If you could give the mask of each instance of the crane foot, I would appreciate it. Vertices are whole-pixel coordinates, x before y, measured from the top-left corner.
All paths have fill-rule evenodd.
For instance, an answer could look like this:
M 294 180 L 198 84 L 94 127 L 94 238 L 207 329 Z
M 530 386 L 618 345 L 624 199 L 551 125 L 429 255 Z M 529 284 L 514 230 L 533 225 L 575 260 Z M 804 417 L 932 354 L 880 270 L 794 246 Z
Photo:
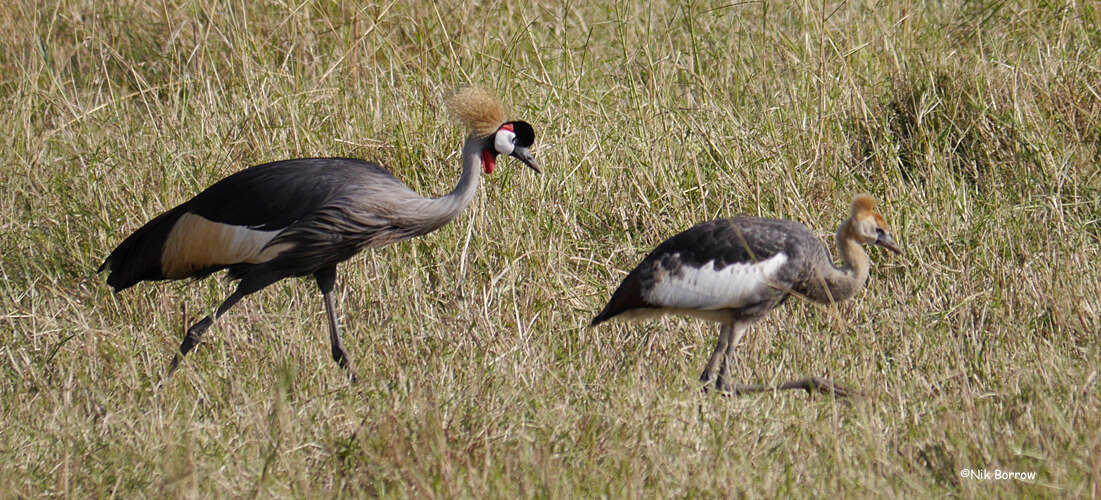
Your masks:
M 181 354 L 175 353 L 170 363 L 165 377 L 171 376 L 177 369 L 182 358 Z
M 802 379 L 785 383 L 777 388 L 781 390 L 792 389 L 803 389 L 809 394 L 816 392 L 827 394 L 832 394 L 838 397 L 846 398 L 849 397 L 860 396 L 861 392 L 834 383 L 827 379 L 819 377 L 807 377 Z
M 713 370 L 706 370 L 699 376 L 699 381 L 701 384 L 701 388 L 704 393 L 707 393 L 712 385 L 716 385 L 718 387 L 717 379 L 716 375 Z
M 332 346 L 332 352 L 331 352 L 333 359 L 344 371 L 349 377 L 351 382 L 354 383 L 358 382 L 358 378 L 354 370 L 347 354 L 338 343 Z
M 832 394 L 839 398 L 845 398 L 861 396 L 860 392 L 832 382 L 820 377 L 808 377 L 775 386 L 759 384 L 737 384 L 729 382 L 721 378 L 714 383 L 717 391 L 723 394 L 734 396 L 769 391 L 780 391 L 794 389 L 804 389 L 809 395 L 816 392 L 824 394 Z M 703 391 L 707 391 L 706 384 Z

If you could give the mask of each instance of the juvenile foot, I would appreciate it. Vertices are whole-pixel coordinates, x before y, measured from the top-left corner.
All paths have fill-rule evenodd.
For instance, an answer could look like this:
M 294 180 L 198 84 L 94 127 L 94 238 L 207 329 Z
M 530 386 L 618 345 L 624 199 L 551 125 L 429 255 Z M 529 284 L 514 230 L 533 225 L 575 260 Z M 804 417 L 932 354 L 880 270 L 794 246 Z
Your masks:
M 824 394 L 832 394 L 839 398 L 847 398 L 861 395 L 861 392 L 834 383 L 826 379 L 818 377 L 809 377 L 789 382 L 776 386 L 771 386 L 760 384 L 738 384 L 729 382 L 720 377 L 715 384 L 716 390 L 721 393 L 732 396 L 771 391 L 780 391 L 794 389 L 804 389 L 809 395 L 816 392 Z M 706 384 L 703 391 L 707 391 Z
M 806 390 L 808 394 L 819 392 L 825 394 L 833 394 L 838 397 L 846 398 L 860 395 L 860 392 L 834 383 L 826 379 L 819 377 L 809 377 L 799 380 L 788 382 L 778 387 L 782 390 L 791 389 L 801 389 Z

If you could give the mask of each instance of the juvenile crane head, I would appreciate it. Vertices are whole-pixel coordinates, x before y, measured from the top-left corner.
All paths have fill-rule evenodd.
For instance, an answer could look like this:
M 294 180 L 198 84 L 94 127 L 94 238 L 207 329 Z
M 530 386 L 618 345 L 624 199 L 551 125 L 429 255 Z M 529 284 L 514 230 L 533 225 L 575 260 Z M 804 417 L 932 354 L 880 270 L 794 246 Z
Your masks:
M 888 231 L 886 222 L 882 215 L 875 210 L 875 201 L 870 195 L 860 194 L 855 197 L 852 203 L 850 230 L 851 234 L 863 244 L 877 245 L 898 254 L 903 253 Z
M 470 129 L 471 136 L 483 140 L 483 147 L 481 155 L 483 170 L 488 174 L 492 172 L 496 166 L 496 159 L 499 153 L 514 157 L 538 173 L 537 165 L 529 149 L 535 140 L 535 132 L 531 125 L 523 121 L 507 121 L 503 105 L 490 93 L 481 88 L 464 88 L 452 96 L 449 103 L 452 113 Z

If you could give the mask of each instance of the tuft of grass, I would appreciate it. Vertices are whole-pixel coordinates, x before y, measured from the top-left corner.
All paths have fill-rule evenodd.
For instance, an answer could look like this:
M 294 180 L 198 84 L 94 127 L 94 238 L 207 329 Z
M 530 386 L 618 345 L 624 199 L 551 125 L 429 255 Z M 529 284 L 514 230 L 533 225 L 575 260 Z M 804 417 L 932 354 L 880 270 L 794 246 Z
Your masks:
M 881 98 L 872 109 L 873 120 L 867 124 L 856 123 L 852 126 L 863 133 L 857 144 L 857 160 L 864 164 L 879 165 L 896 164 L 904 181 L 928 184 L 927 174 L 937 165 L 971 185 L 972 189 L 981 192 L 1007 190 L 1006 182 L 1029 181 L 1014 174 L 1018 168 L 1036 169 L 1040 167 L 1036 151 L 1007 111 L 998 111 L 1006 97 L 1004 89 L 981 90 L 963 87 L 976 80 L 941 72 L 931 74 L 893 79 L 887 96 Z M 1029 187 L 1034 182 L 1024 182 L 1022 187 Z
M 1101 492 L 1101 394 L 1097 389 L 1101 308 L 1101 177 L 1098 172 L 1101 115 L 1100 12 L 1091 2 L 727 3 L 684 1 L 555 3 L 483 2 L 312 3 L 179 1 L 153 4 L 59 0 L 51 3 L 15 1 L 0 8 L 0 139 L 5 188 L 0 204 L 0 496 L 525 497 L 814 496 L 1098 496 Z M 495 89 L 515 116 L 535 124 L 542 177 L 505 160 L 463 216 L 428 237 L 359 255 L 341 267 L 338 289 L 345 342 L 362 381 L 352 385 L 329 359 L 324 309 L 310 280 L 287 280 L 249 298 L 218 323 L 170 380 L 162 374 L 187 325 L 207 312 L 232 289 L 222 281 L 144 284 L 114 296 L 93 269 L 131 230 L 232 172 L 257 163 L 299 156 L 352 156 L 380 162 L 421 194 L 444 194 L 456 179 L 461 131 L 443 111 L 444 96 L 467 83 Z M 697 221 L 742 213 L 799 220 L 829 235 L 857 191 L 873 193 L 907 252 L 901 259 L 876 253 L 869 287 L 851 302 L 824 308 L 793 300 L 756 326 L 737 351 L 736 376 L 748 382 L 770 383 L 814 374 L 861 387 L 869 396 L 847 403 L 792 393 L 728 398 L 700 394 L 695 380 L 717 335 L 713 326 L 676 318 L 585 327 L 624 274 L 659 241 Z M 1035 481 L 981 481 L 960 477 L 961 468 L 1035 472 Z

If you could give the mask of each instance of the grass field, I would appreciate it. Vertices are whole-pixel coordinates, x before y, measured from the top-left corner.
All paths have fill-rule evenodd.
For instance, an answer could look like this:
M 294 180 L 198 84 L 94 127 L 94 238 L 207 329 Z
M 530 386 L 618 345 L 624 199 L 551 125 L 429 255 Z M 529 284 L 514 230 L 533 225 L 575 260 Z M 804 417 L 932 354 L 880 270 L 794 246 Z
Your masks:
M 1101 298 L 1101 9 L 1091 2 L 619 2 L 279 2 L 18 0 L 0 5 L 0 162 L 4 186 L 0 208 L 0 497 L 508 497 L 1101 496 Z M 245 300 L 214 327 L 172 378 L 162 376 L 186 326 L 211 310 L 233 288 L 222 280 L 144 284 L 116 296 L 94 271 L 113 246 L 140 225 L 222 177 L 253 164 L 299 156 L 350 156 L 379 161 L 420 193 L 442 195 L 457 181 L 463 130 L 446 114 L 445 98 L 469 83 L 492 89 L 536 129 L 541 176 L 505 159 L 464 214 L 435 234 L 361 255 L 342 266 L 338 288 L 346 343 L 361 378 L 353 385 L 329 358 L 324 308 L 312 280 L 287 280 Z M 696 381 L 717 336 L 716 326 L 679 318 L 585 327 L 623 276 L 658 242 L 697 221 L 743 213 L 800 220 L 829 238 L 857 192 L 873 193 L 906 255 L 872 251 L 872 278 L 853 301 L 827 308 L 793 299 L 750 331 L 737 352 L 736 377 L 766 384 L 814 374 L 864 389 L 866 396 L 847 403 L 800 392 L 734 397 L 701 394 Z M 1033 481 L 963 479 L 961 469 L 1035 472 Z

